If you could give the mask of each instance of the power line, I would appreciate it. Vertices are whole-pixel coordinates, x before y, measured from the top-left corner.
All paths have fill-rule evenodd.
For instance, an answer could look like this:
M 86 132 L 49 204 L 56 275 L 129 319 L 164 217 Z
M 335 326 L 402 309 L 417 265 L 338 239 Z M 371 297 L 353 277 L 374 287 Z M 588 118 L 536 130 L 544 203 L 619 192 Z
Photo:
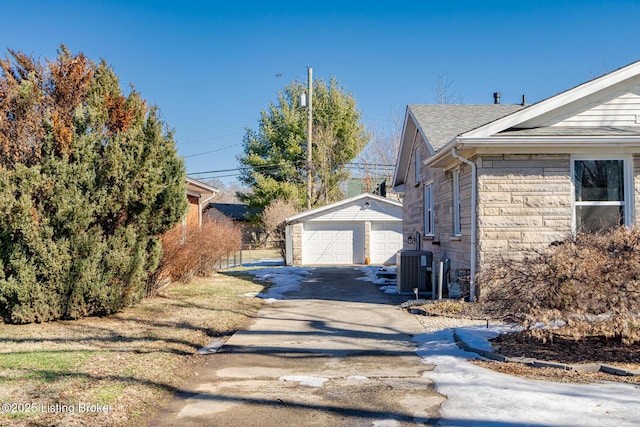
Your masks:
M 194 143 L 207 141 L 220 139 L 227 138 L 238 135 L 240 135 L 243 133 L 234 133 L 232 134 L 223 135 L 219 136 L 215 136 L 203 138 L 191 140 L 188 140 L 188 138 L 181 138 L 179 142 L 176 142 L 176 145 L 180 146 L 187 145 Z M 241 143 L 237 143 L 239 144 L 234 144 L 237 145 L 241 145 Z
M 275 163 L 261 165 L 249 166 L 227 169 L 211 170 L 187 173 L 187 175 L 213 174 L 237 171 L 242 172 L 242 171 L 258 169 L 258 170 L 279 167 L 287 165 L 297 165 L 299 166 L 304 164 L 303 160 L 289 164 Z M 385 164 L 373 164 L 361 163 L 349 162 L 351 163 L 346 163 L 340 166 L 351 169 L 357 169 L 361 167 L 373 167 L 384 168 L 388 169 L 395 168 L 395 165 Z
M 265 169 L 275 167 L 285 166 L 290 164 L 277 163 L 273 163 L 271 164 L 258 165 L 252 166 L 248 166 L 229 169 L 215 170 L 203 171 L 197 172 L 187 173 L 187 175 L 193 175 L 206 174 L 228 172 L 237 171 L 241 171 L 257 169 Z M 303 165 L 305 161 L 300 161 L 291 163 L 290 165 Z
M 242 144 L 233 144 L 228 146 L 219 148 L 214 150 L 212 150 L 205 152 L 195 154 L 184 156 L 183 157 L 183 158 L 187 158 L 199 156 L 208 154 L 221 151 L 227 149 L 232 148 Z

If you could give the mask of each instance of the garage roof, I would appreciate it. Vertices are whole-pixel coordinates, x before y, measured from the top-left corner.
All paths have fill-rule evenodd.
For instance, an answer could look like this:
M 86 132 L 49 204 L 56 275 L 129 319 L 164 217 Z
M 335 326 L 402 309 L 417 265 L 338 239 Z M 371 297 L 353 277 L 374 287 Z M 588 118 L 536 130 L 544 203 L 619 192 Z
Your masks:
M 337 208 L 348 205 L 355 202 L 361 201 L 365 204 L 368 200 L 386 204 L 397 207 L 402 207 L 402 203 L 388 198 L 375 195 L 368 193 L 364 193 L 359 195 L 337 202 L 297 214 L 290 217 L 286 218 L 286 222 L 293 222 L 312 217 Z

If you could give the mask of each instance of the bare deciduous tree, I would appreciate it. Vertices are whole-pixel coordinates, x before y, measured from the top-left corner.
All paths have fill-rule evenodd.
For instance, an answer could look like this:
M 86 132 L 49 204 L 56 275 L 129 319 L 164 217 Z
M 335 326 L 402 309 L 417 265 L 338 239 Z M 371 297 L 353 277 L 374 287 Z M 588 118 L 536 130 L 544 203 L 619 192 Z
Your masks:
M 449 79 L 447 74 L 439 73 L 436 77 L 436 82 L 433 91 L 435 98 L 437 104 L 458 104 L 463 102 L 463 96 L 452 90 L 453 82 Z
M 372 139 L 362 151 L 356 161 L 358 173 L 363 180 L 363 190 L 366 192 L 373 192 L 384 180 L 388 187 L 391 183 L 393 176 L 400 143 L 402 123 L 400 119 L 397 115 L 394 119 L 394 124 L 386 130 L 368 130 L 372 137 Z
M 285 230 L 286 226 L 285 219 L 290 216 L 294 215 L 297 211 L 294 202 L 287 200 L 279 199 L 275 199 L 266 207 L 262 215 L 262 221 L 265 232 L 266 240 L 273 242 L 274 246 L 278 248 L 282 256 L 285 257 Z

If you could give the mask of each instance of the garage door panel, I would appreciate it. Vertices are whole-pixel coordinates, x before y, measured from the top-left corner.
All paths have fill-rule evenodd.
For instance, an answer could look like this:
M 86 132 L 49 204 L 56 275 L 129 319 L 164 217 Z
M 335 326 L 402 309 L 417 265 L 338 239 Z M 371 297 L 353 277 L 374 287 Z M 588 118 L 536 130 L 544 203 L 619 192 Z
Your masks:
M 321 223 L 307 223 L 303 232 L 303 243 L 302 252 L 304 264 L 354 264 L 354 238 L 357 242 L 359 233 L 357 224 Z
M 398 250 L 402 249 L 402 224 L 394 222 L 387 222 L 385 223 L 372 223 L 371 228 L 371 262 L 375 264 L 395 264 L 395 257 Z

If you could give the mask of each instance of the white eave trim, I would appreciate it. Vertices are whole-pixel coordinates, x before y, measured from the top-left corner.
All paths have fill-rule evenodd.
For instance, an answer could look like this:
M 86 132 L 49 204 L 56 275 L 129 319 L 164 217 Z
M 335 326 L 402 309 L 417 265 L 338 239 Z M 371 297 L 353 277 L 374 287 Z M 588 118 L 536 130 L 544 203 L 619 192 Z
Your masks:
M 640 136 L 577 136 L 529 136 L 507 137 L 498 136 L 487 138 L 477 138 L 461 137 L 456 139 L 455 147 L 467 147 L 471 148 L 492 147 L 503 147 L 507 149 L 512 146 L 533 148 L 550 145 L 561 147 L 572 147 L 581 146 L 590 147 L 600 144 L 611 146 L 620 147 L 624 146 L 637 148 L 640 152 Z
M 206 183 L 197 180 L 192 178 L 187 177 L 186 180 L 187 185 L 191 185 L 191 186 L 196 188 L 200 193 L 211 193 L 216 194 L 220 192 L 220 190 Z
M 432 157 L 425 161 L 425 165 L 434 165 L 451 155 L 451 149 L 464 150 L 499 149 L 506 153 L 515 152 L 522 153 L 523 148 L 532 154 L 548 152 L 572 152 L 578 149 L 615 149 L 630 153 L 640 153 L 640 136 L 548 136 L 542 137 L 538 136 L 522 137 L 498 137 L 480 138 L 458 137 L 443 147 Z

